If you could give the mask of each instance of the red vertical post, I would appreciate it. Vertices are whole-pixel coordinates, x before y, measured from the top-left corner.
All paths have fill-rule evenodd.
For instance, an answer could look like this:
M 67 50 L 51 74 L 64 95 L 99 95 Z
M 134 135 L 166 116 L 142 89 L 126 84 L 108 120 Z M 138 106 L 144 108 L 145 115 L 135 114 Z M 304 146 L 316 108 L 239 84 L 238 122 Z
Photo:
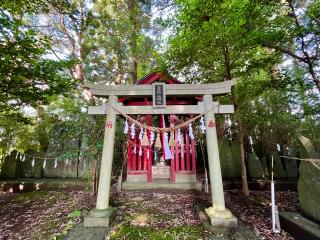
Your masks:
M 143 151 L 141 147 L 141 142 L 139 142 L 138 153 L 138 168 L 139 172 L 141 169 L 141 165 L 142 161 Z M 140 150 L 141 149 L 142 154 L 140 157 Z M 139 138 L 138 141 L 140 141 Z
M 194 171 L 195 173 L 196 169 L 196 161 L 195 146 L 195 140 L 193 140 L 195 139 L 191 140 L 191 144 L 192 156 L 192 171 Z
M 143 165 L 142 169 L 145 170 L 147 170 L 148 155 L 147 151 L 148 153 L 148 147 L 143 147 L 143 154 L 144 152 L 143 157 Z
M 128 143 L 128 147 L 127 158 L 127 172 L 131 170 L 131 166 L 132 154 L 132 145 L 129 141 Z M 129 136 L 128 137 L 129 139 Z
M 147 180 L 148 182 L 152 182 L 152 163 L 153 155 L 153 151 L 149 151 L 149 156 L 147 164 L 148 164 L 147 173 Z M 152 126 L 152 115 L 147 115 L 147 122 L 148 126 Z M 150 136 L 151 132 L 149 130 L 148 133 L 148 138 L 150 142 Z M 152 146 L 148 146 L 148 149 L 152 149 Z
M 175 131 L 175 137 L 176 135 L 175 140 L 175 171 L 178 172 L 179 170 L 179 146 L 177 137 L 178 135 L 178 130 Z
M 185 163 L 184 159 L 185 160 L 184 156 L 185 148 L 184 139 L 184 135 L 182 132 L 181 137 L 181 168 L 180 168 L 183 172 L 185 169 Z
M 191 163 L 192 165 L 191 170 L 194 172 L 196 172 L 196 161 L 195 146 L 195 139 L 192 139 L 191 142 L 191 152 L 192 150 L 191 155 L 192 163 Z M 190 118 L 193 118 L 193 115 L 190 115 Z
M 186 131 L 185 137 L 186 141 L 185 150 L 186 161 L 186 165 L 187 171 L 190 171 L 190 151 L 189 138 L 188 131 Z
M 137 151 L 139 151 L 139 150 L 136 143 L 136 136 L 133 140 L 133 149 L 135 148 L 136 149 L 136 153 L 135 154 L 134 150 L 133 150 L 132 159 L 133 157 L 132 166 L 132 170 L 134 170 L 135 172 L 136 168 L 136 159 Z
M 171 146 L 170 148 L 172 153 L 173 159 L 171 159 L 171 169 L 170 167 L 171 173 L 171 182 L 175 182 L 175 165 L 174 150 L 174 146 Z M 174 126 L 174 115 L 170 115 L 170 127 L 173 128 Z M 174 134 L 174 130 L 170 132 L 170 134 Z

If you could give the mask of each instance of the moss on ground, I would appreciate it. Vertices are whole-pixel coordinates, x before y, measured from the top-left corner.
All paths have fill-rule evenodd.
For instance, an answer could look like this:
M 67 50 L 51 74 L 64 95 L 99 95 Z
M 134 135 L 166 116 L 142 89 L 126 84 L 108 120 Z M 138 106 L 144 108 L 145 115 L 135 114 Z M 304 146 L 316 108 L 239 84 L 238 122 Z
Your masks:
M 110 239 L 116 240 L 117 239 L 150 239 L 154 240 L 187 239 L 199 239 L 203 235 L 204 229 L 203 225 L 201 224 L 193 226 L 188 226 L 186 225 L 177 227 L 163 228 L 157 230 L 150 227 L 144 227 L 128 225 L 122 225 L 111 235 Z
M 23 202 L 24 202 L 37 199 L 45 197 L 48 197 L 48 192 L 42 191 L 35 191 L 33 192 L 21 193 L 16 197 L 16 201 Z

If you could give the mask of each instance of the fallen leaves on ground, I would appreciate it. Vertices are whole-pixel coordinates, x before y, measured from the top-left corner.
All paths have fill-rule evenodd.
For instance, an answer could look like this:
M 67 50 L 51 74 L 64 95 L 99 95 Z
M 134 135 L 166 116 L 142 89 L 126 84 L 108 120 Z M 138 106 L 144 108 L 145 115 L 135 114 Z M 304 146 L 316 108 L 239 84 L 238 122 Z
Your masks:
M 80 222 L 88 211 L 95 206 L 95 198 L 90 192 L 77 192 L 51 191 L 49 192 L 11 193 L 0 193 L 0 239 L 49 239 L 53 236 L 62 234 L 72 227 L 75 223 Z M 192 230 L 197 229 L 198 239 L 211 235 L 202 228 L 200 220 L 195 210 L 195 205 L 211 205 L 210 195 L 201 192 L 177 191 L 138 191 L 122 192 L 118 194 L 112 193 L 111 204 L 118 208 L 116 221 L 120 227 L 124 225 L 149 229 L 153 231 L 161 231 L 168 236 L 193 236 Z M 239 220 L 250 227 L 260 239 L 278 240 L 283 239 L 293 239 L 288 235 L 275 234 L 271 232 L 271 216 L 270 191 L 250 191 L 250 198 L 246 198 L 237 190 L 225 191 L 226 205 Z M 299 211 L 298 197 L 297 193 L 288 191 L 277 191 L 276 196 L 276 203 L 281 211 Z M 204 233 L 199 235 L 199 231 Z
M 123 192 L 117 195 L 113 195 L 113 203 L 118 206 L 118 223 L 136 226 L 148 226 L 153 229 L 156 230 L 182 226 L 196 226 L 201 224 L 200 220 L 195 210 L 195 205 L 204 205 L 211 206 L 210 195 L 201 192 L 175 191 L 158 191 L 152 192 L 133 191 L 129 192 Z M 269 191 L 252 191 L 249 198 L 244 197 L 239 190 L 225 191 L 225 197 L 226 205 L 240 221 L 249 226 L 256 234 L 261 239 L 273 239 L 271 240 L 293 239 L 288 233 L 279 234 L 275 234 L 271 232 L 271 203 Z M 288 191 L 276 192 L 276 202 L 280 211 L 299 211 L 298 198 L 297 193 Z
M 226 191 L 225 194 L 226 205 L 240 221 L 250 226 L 250 227 L 256 234 L 260 239 L 276 240 L 293 239 L 290 235 L 284 232 L 283 234 L 278 234 L 272 233 L 271 228 L 271 196 L 270 191 L 251 191 L 248 199 L 242 196 L 239 191 Z M 288 191 L 277 191 L 276 194 L 276 203 L 278 207 L 279 212 L 284 211 L 299 211 L 298 195 L 296 192 Z
M 0 239 L 49 239 L 55 235 L 59 235 L 68 230 L 75 224 L 81 221 L 81 214 L 77 214 L 77 210 L 85 213 L 94 206 L 94 198 L 91 193 L 85 192 L 40 192 L 18 193 L 0 193 Z

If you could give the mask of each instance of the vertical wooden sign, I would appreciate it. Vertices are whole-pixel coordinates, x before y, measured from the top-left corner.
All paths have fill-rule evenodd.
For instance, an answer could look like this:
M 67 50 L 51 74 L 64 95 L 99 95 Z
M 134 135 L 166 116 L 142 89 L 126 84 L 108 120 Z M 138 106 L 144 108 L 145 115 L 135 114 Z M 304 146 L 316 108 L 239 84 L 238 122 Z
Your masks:
M 153 107 L 156 108 L 165 108 L 166 106 L 166 100 L 165 87 L 165 83 L 154 83 L 153 86 Z

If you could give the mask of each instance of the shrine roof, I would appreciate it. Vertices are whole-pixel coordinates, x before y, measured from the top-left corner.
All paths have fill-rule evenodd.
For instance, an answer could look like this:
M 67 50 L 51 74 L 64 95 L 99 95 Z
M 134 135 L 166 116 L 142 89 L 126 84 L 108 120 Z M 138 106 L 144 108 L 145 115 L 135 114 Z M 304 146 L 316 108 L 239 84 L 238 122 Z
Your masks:
M 181 84 L 183 83 L 174 78 L 166 74 L 158 72 L 154 72 L 147 75 L 141 79 L 136 83 L 136 85 L 149 84 L 151 85 L 152 84 L 156 82 L 163 82 L 167 84 Z

